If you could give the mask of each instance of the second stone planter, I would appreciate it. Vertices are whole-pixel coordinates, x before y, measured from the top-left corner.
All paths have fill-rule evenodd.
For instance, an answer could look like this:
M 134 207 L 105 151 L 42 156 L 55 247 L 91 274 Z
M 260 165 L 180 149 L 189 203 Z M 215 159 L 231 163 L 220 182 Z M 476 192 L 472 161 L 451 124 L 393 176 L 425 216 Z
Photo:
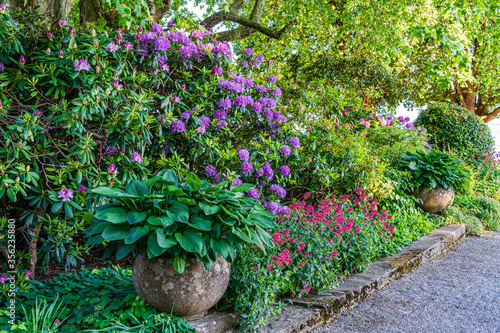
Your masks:
M 145 255 L 139 254 L 134 261 L 132 276 L 135 289 L 146 301 L 158 310 L 191 320 L 198 319 L 204 316 L 208 310 L 218 302 L 228 287 L 230 275 L 230 264 L 220 256 L 218 256 L 210 271 L 206 271 L 203 264 L 194 257 L 186 259 L 186 265 L 183 273 L 179 274 L 175 271 L 168 253 L 151 259 Z
M 436 189 L 429 189 L 425 186 L 421 186 L 421 187 L 413 192 L 413 196 L 417 198 L 422 200 L 422 203 L 418 203 L 416 204 L 426 212 L 433 213 L 440 213 L 450 205 L 453 203 L 454 197 L 454 193 L 453 189 L 446 189 L 442 188 Z

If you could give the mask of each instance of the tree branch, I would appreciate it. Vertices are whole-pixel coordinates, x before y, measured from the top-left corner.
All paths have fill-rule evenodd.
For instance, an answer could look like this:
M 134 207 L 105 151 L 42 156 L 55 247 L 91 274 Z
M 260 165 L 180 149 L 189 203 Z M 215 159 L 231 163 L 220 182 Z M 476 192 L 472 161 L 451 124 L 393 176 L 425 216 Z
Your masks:
M 294 20 L 293 20 L 284 26 L 281 30 L 277 31 L 260 24 L 260 20 L 265 8 L 265 0 L 255 0 L 255 2 L 250 18 L 245 18 L 238 15 L 238 13 L 244 6 L 248 0 L 236 0 L 231 5 L 228 12 L 220 11 L 207 18 L 203 21 L 206 24 L 207 28 L 212 28 L 221 22 L 228 21 L 240 24 L 241 27 L 226 31 L 217 33 L 219 40 L 235 41 L 243 39 L 251 35 L 256 32 L 260 32 L 269 37 L 276 39 L 281 39 L 282 35 L 288 31 L 293 26 L 298 23 Z
M 151 22 L 153 22 L 161 19 L 165 14 L 167 12 L 170 10 L 171 6 L 173 0 L 162 0 L 162 5 L 161 7 L 157 7 L 154 0 L 150 0 L 149 2 L 148 0 L 148 6 L 150 9 L 151 14 L 150 19 Z
M 496 118 L 500 113 L 500 107 L 498 107 L 490 113 L 484 118 L 483 119 L 484 122 L 487 123 L 492 120 Z

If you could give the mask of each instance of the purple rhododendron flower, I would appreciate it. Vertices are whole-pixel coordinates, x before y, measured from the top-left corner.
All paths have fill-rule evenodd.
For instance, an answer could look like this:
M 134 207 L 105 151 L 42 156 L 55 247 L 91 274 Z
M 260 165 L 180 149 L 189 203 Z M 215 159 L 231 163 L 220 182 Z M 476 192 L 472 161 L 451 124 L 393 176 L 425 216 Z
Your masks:
M 159 24 L 156 23 L 151 26 L 150 31 L 157 34 L 161 34 L 163 31 L 163 27 Z
M 265 59 L 263 55 L 257 55 L 256 58 L 258 61 L 263 62 Z
M 186 128 L 185 124 L 184 122 L 180 120 L 175 120 L 177 121 L 172 122 L 171 127 L 171 132 L 174 133 L 183 133 Z
M 248 61 L 244 60 L 246 61 L 242 61 L 242 66 L 243 68 L 247 68 L 248 66 Z
M 205 175 L 206 174 L 210 176 L 215 176 L 217 173 L 216 169 L 213 165 L 209 165 L 204 168 Z
M 2 283 L 2 284 L 6 282 L 7 281 L 8 281 L 7 277 L 3 272 L 0 276 L 0 283 Z
M 119 48 L 119 44 L 118 46 L 115 42 L 111 42 L 110 44 L 106 45 L 105 50 L 109 52 L 115 53 Z
M 214 111 L 213 117 L 216 119 L 225 119 L 227 116 L 227 112 L 222 109 L 218 109 Z
M 48 39 L 52 41 L 54 37 L 54 35 L 50 32 L 49 31 L 46 35 Z
M 84 185 L 80 185 L 79 189 L 78 187 L 78 192 L 83 192 L 87 190 L 87 189 Z
M 266 79 L 270 82 L 275 82 L 277 80 L 275 76 L 273 75 L 271 75 Z
M 35 116 L 39 116 L 43 115 L 43 111 L 37 110 L 36 110 L 34 114 Z
M 204 115 L 200 117 L 199 116 L 199 120 L 203 123 L 204 127 L 208 128 L 210 126 L 211 122 L 209 117 Z
M 58 198 L 62 200 L 63 202 L 67 202 L 71 200 L 73 197 L 73 192 L 70 190 L 65 188 L 58 191 Z
M 254 54 L 254 50 L 250 48 L 245 48 L 244 50 L 245 54 L 249 55 L 253 55 Z
M 270 93 L 275 96 L 277 97 L 281 97 L 282 96 L 282 92 L 280 88 L 276 87 L 276 89 L 274 90 L 270 90 Z
M 220 118 L 215 126 L 218 129 L 220 129 L 226 126 L 226 122 L 223 120 L 221 119 Z
M 206 132 L 206 128 L 203 126 L 198 126 L 197 129 L 197 133 L 201 134 L 205 134 Z
M 238 178 L 234 178 L 236 179 L 233 179 L 232 184 L 233 186 L 237 186 L 242 185 L 243 181 Z
M 255 188 L 251 189 L 246 192 L 248 197 L 253 198 L 259 198 L 260 196 L 260 195 L 259 191 Z
M 240 106 L 246 107 L 248 104 L 253 102 L 253 101 L 252 97 L 243 95 L 240 95 L 236 97 L 234 101 L 235 105 Z
M 191 117 L 191 112 L 186 110 L 187 111 L 185 111 L 181 113 L 181 118 L 183 119 L 187 119 L 185 120 L 189 119 L 190 115 Z
M 22 65 L 24 65 L 26 62 L 25 58 L 22 54 L 19 59 L 19 63 Z
M 270 186 L 270 190 L 282 198 L 284 198 L 286 195 L 286 190 L 278 185 L 276 184 L 274 184 Z
M 267 210 L 273 214 L 276 214 L 282 211 L 282 209 L 281 205 L 277 202 L 269 202 L 267 206 Z
M 286 165 L 284 165 L 279 168 L 280 174 L 281 172 L 284 176 L 288 176 L 290 173 L 290 167 Z
M 29 270 L 25 270 L 24 272 L 24 276 L 25 274 L 29 279 L 32 275 L 32 272 Z
M 219 101 L 218 106 L 226 110 L 231 108 L 232 107 L 232 103 L 230 98 L 224 98 Z
M 87 71 L 87 73 L 90 69 L 90 66 L 86 59 L 75 59 L 75 61 L 73 64 L 74 68 L 75 66 L 75 71 L 79 72 L 80 71 Z
M 212 73 L 213 75 L 222 76 L 223 72 L 222 68 L 218 66 L 214 66 L 212 69 Z
M 253 164 L 250 162 L 246 161 L 241 164 L 241 170 L 242 170 L 244 174 L 249 174 L 253 169 Z
M 266 93 L 268 90 L 265 86 L 261 85 L 257 85 L 256 84 L 255 89 L 261 93 Z
M 269 162 L 265 162 L 262 168 L 264 172 L 269 181 L 270 180 L 273 178 L 274 174 L 274 172 Z
M 191 34 L 192 36 L 197 38 L 199 39 L 203 39 L 204 35 L 203 31 L 199 30 L 194 30 Z
M 361 124 L 365 123 L 365 119 L 364 118 L 360 118 L 359 120 Z
M 134 152 L 130 154 L 130 155 L 132 162 L 136 162 L 140 164 L 144 161 L 143 160 L 139 153 L 136 151 L 132 151 Z
M 244 149 L 240 149 L 238 153 L 238 155 L 241 161 L 248 161 L 249 159 L 249 154 L 248 150 Z
M 131 50 L 133 46 L 132 45 L 129 41 L 126 41 L 123 45 L 123 47 L 127 50 Z
M 280 152 L 284 154 L 286 156 L 290 155 L 291 151 L 291 148 L 287 145 L 283 146 L 280 150 Z
M 269 108 L 265 108 L 263 113 L 266 118 L 270 120 L 274 119 L 274 114 Z
M 251 103 L 251 106 L 253 110 L 254 111 L 258 113 L 260 113 L 262 110 L 262 104 L 258 102 L 255 102 Z
M 367 128 L 370 127 L 371 123 L 370 125 L 370 122 L 366 121 L 363 125 L 365 125 L 363 126 Z
M 64 53 L 62 49 L 61 48 L 58 52 L 58 56 L 61 57 L 62 57 Z
M 255 173 L 255 177 L 260 177 L 264 175 L 264 170 L 261 168 L 260 168 L 256 170 Z
M 115 176 L 117 176 L 118 172 L 118 171 L 115 165 L 113 164 L 112 164 L 107 168 L 108 174 Z
M 153 49 L 159 51 L 165 51 L 169 49 L 170 45 L 170 40 L 167 38 L 162 36 L 158 38 L 157 38 L 154 45 Z
M 180 97 L 179 97 L 175 95 L 170 98 L 170 99 L 172 103 L 179 103 L 180 101 Z

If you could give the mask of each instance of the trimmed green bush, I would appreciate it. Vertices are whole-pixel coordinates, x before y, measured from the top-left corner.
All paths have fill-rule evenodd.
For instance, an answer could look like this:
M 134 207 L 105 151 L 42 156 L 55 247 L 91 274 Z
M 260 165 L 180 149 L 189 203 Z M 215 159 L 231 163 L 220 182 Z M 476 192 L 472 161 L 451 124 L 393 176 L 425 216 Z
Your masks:
M 422 111 L 415 122 L 415 125 L 421 126 L 426 128 L 430 135 L 430 144 L 441 150 L 451 150 L 457 152 L 462 152 L 468 149 L 472 149 L 490 152 L 494 150 L 494 141 L 489 128 L 480 118 L 463 107 L 449 103 L 438 103 L 430 105 L 426 110 Z
M 482 233 L 483 227 L 481 221 L 476 217 L 472 215 L 467 215 L 463 213 L 461 209 L 455 206 L 451 206 L 446 209 L 443 213 L 443 217 L 447 218 L 451 217 L 458 223 L 464 223 L 466 226 L 467 234 L 472 235 L 478 235 Z
M 476 201 L 480 207 L 477 215 L 481 219 L 486 230 L 500 231 L 500 204 L 497 200 L 489 198 L 480 198 Z

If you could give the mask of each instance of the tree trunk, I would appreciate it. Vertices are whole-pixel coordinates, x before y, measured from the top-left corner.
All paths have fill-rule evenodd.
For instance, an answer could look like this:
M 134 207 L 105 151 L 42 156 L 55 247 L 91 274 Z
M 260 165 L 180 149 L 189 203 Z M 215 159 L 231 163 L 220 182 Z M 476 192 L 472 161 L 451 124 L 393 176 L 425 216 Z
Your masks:
M 73 4 L 73 0 L 53 0 L 52 14 L 54 18 L 55 22 L 59 22 L 59 20 L 63 20 L 67 22 L 69 17 L 69 13 Z M 85 0 L 80 0 L 83 1 Z
M 99 18 L 103 18 L 102 11 L 102 6 L 99 0 L 79 0 L 80 25 L 86 30 L 86 22 L 97 22 Z
M 24 0 L 10 0 L 10 6 L 12 10 L 18 10 L 16 9 L 22 10 L 31 7 L 33 8 L 38 5 L 40 6 L 40 10 L 43 12 L 48 11 L 46 12 L 51 12 L 52 10 L 52 6 L 53 0 L 27 0 L 26 5 L 26 7 L 24 4 Z

